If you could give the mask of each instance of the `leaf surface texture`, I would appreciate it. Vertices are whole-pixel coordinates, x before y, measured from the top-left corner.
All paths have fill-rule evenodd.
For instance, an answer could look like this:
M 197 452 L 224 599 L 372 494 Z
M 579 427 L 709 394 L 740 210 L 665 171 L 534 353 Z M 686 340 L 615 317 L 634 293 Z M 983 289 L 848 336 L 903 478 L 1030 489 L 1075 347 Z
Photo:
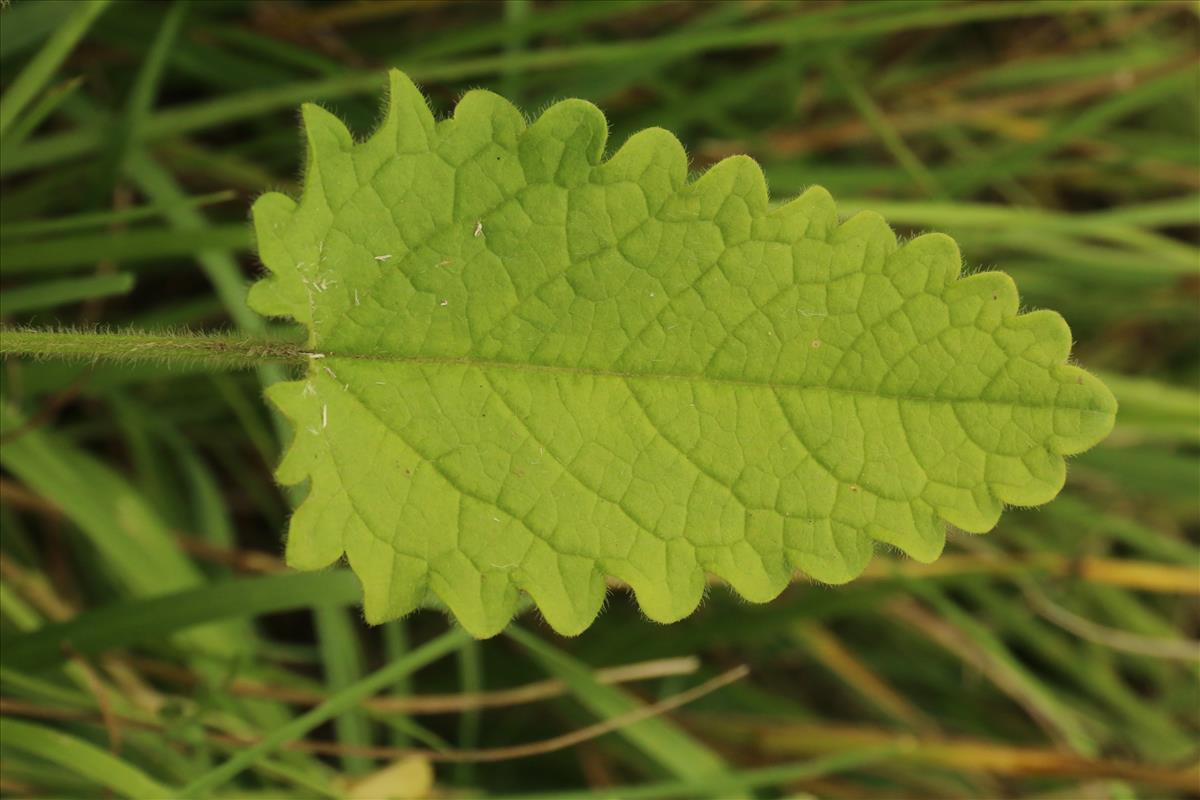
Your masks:
M 264 195 L 253 207 L 260 254 L 270 273 L 250 293 L 255 310 L 306 324 L 311 360 L 303 379 L 274 385 L 268 394 L 297 430 L 277 475 L 287 485 L 307 481 L 310 492 L 291 520 L 286 557 L 297 568 L 320 568 L 345 555 L 363 583 L 365 614 L 373 623 L 402 615 L 435 595 L 477 637 L 503 630 L 525 591 L 557 631 L 574 635 L 589 626 L 603 603 L 608 575 L 629 583 L 647 617 L 665 623 L 693 612 L 712 574 L 755 603 L 775 598 L 799 572 L 834 585 L 858 576 L 880 542 L 927 562 L 943 550 L 946 523 L 977 533 L 994 527 L 1004 505 L 1045 504 L 1063 487 L 1066 456 L 1101 441 L 1114 424 L 1115 400 L 1098 380 L 1067 362 L 1071 339 L 1062 317 L 1047 310 L 1018 315 L 1016 286 L 1001 272 L 960 276 L 961 257 L 952 239 L 932 233 L 900 245 L 882 218 L 866 212 L 840 223 L 832 198 L 820 187 L 772 208 L 760 168 L 749 157 L 730 157 L 689 182 L 686 153 L 664 129 L 642 130 L 605 160 L 607 121 L 595 106 L 580 100 L 559 101 L 530 124 L 507 100 L 483 90 L 466 93 L 450 119 L 435 121 L 422 94 L 402 73 L 393 70 L 385 119 L 369 139 L 358 144 L 339 120 L 315 105 L 303 107 L 308 154 L 303 196 Z

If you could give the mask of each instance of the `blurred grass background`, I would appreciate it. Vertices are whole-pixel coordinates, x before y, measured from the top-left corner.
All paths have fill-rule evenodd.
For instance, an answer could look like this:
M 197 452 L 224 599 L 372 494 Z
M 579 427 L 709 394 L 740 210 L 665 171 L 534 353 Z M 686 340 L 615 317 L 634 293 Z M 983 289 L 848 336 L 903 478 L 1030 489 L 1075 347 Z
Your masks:
M 734 152 L 759 159 L 778 201 L 821 183 L 847 213 L 872 207 L 905 234 L 934 229 L 956 236 L 971 267 L 1004 269 L 1016 278 L 1025 306 L 1057 308 L 1073 326 L 1077 360 L 1104 377 L 1123 406 L 1112 438 L 1073 462 L 1063 496 L 1037 511 L 1011 510 L 986 538 L 952 533 L 946 556 L 928 568 L 882 553 L 864 579 L 837 589 L 799 583 L 769 606 L 748 606 L 717 587 L 696 616 L 665 629 L 649 624 L 619 591 L 590 632 L 563 641 L 528 614 L 510 634 L 480 644 L 461 637 L 436 610 L 374 629 L 361 622 L 356 582 L 345 571 L 291 575 L 277 561 L 290 503 L 270 477 L 284 437 L 258 396 L 281 369 L 242 374 L 10 360 L 4 363 L 0 450 L 0 794 L 7 797 L 471 797 L 1200 798 L 1200 318 L 1200 12 L 1196 3 L 985 0 L 858 2 L 682 2 L 509 0 L 505 2 L 67 2 L 14 0 L 0 9 L 0 314 L 6 324 L 267 330 L 243 302 L 255 266 L 246 209 L 263 190 L 295 191 L 302 149 L 296 107 L 316 99 L 364 135 L 377 117 L 386 65 L 406 69 L 444 116 L 464 89 L 487 86 L 532 112 L 561 97 L 586 97 L 606 110 L 615 147 L 640 127 L 665 126 L 684 140 L 697 171 Z

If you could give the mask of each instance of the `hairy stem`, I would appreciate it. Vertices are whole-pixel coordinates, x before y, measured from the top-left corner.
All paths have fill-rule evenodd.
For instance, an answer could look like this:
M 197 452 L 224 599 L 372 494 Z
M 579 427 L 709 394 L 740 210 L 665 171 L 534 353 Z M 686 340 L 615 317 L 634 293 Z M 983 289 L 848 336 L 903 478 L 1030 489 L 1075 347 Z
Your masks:
M 0 329 L 0 355 L 94 361 L 107 360 L 129 363 L 142 362 L 156 362 L 168 365 L 198 366 L 215 369 L 235 369 L 254 368 L 268 362 L 302 364 L 308 356 L 298 344 L 284 341 L 224 334 L 202 334 L 179 331 L 155 332 L 121 331 L 39 330 L 15 328 Z

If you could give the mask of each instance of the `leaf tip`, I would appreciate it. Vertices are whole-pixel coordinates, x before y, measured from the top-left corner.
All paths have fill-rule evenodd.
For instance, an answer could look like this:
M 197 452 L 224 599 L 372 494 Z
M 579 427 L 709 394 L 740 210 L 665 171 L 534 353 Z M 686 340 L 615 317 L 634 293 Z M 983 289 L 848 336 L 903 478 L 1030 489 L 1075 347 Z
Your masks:
M 397 152 L 423 152 L 431 148 L 435 125 L 434 118 L 426 97 L 406 73 L 394 67 L 388 71 L 388 88 L 384 120 L 376 134 L 393 139 Z
M 319 163 L 327 156 L 346 151 L 353 146 L 353 138 L 344 123 L 335 115 L 318 104 L 305 102 L 301 107 L 301 116 L 303 128 L 308 145 L 310 162 Z

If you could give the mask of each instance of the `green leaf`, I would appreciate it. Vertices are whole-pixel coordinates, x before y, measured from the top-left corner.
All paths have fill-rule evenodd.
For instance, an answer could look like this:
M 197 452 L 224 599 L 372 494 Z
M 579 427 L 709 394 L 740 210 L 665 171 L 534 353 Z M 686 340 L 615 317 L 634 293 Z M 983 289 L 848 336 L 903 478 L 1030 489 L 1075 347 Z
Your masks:
M 694 611 L 713 573 L 750 601 L 770 601 L 800 572 L 825 583 L 848 582 L 864 569 L 878 541 L 927 562 L 943 550 L 946 523 L 977 533 L 994 527 L 1004 504 L 1035 505 L 1051 500 L 1064 484 L 1064 457 L 1100 442 L 1113 426 L 1116 402 L 1100 382 L 1067 362 L 1071 336 L 1061 317 L 1048 310 L 1019 315 L 1015 285 L 1000 272 L 960 277 L 961 256 L 949 237 L 927 234 L 900 246 L 880 216 L 864 212 L 840 224 L 830 195 L 818 187 L 779 207 L 770 206 L 761 169 L 746 156 L 726 159 L 690 183 L 682 145 L 664 129 L 642 130 L 604 161 L 607 124 L 599 109 L 579 99 L 557 102 L 531 124 L 509 102 L 485 90 L 466 93 L 451 119 L 435 122 L 424 98 L 406 76 L 394 70 L 385 120 L 370 138 L 358 144 L 340 121 L 314 104 L 302 109 L 309 153 L 302 199 L 267 193 L 253 207 L 260 254 L 271 274 L 252 288 L 251 305 L 264 314 L 294 318 L 308 327 L 310 364 L 303 379 L 274 385 L 267 393 L 297 430 L 277 475 L 284 484 L 309 483 L 309 494 L 292 519 L 286 557 L 296 568 L 321 568 L 345 555 L 363 583 L 366 618 L 374 623 L 402 615 L 436 594 L 472 634 L 486 637 L 503 629 L 525 591 L 557 632 L 576 634 L 590 625 L 604 601 L 607 575 L 629 583 L 648 617 L 668 623 Z

